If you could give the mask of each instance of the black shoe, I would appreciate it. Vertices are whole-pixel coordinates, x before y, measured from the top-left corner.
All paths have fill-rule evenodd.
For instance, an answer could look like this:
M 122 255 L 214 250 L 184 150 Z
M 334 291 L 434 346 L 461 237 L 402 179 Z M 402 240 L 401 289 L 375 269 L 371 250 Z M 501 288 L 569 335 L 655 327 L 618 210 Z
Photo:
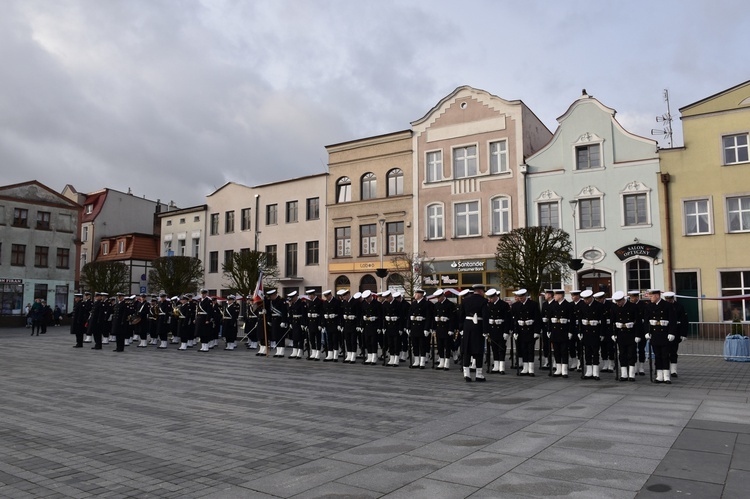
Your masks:
M 419 366 L 420 369 L 425 369 L 425 366 Z
M 638 372 L 637 374 L 641 376 L 645 376 L 645 372 Z
M 556 375 L 554 372 L 552 376 L 555 377 L 562 377 L 562 374 L 561 373 L 557 373 Z
M 620 378 L 619 382 L 620 380 L 620 382 L 624 382 L 628 381 L 629 378 Z
M 482 377 L 478 377 L 474 380 L 477 382 L 486 382 L 486 378 Z
M 671 384 L 671 380 L 667 380 L 663 382 L 666 384 Z
M 526 374 L 530 377 L 535 377 L 535 373 L 531 372 L 533 373 L 531 373 Z
M 124 352 L 124 349 L 116 349 L 114 350 L 112 351 L 114 352 Z
M 72 347 L 74 348 L 81 348 L 84 346 L 80 344 L 77 344 Z
M 101 350 L 102 348 L 102 346 L 100 345 L 96 345 L 90 348 L 96 350 Z
M 471 377 L 467 376 L 464 376 L 465 382 L 471 382 L 473 381 Z
M 593 379 L 597 381 L 600 381 L 600 377 L 598 376 L 594 376 Z
M 569 375 L 565 374 L 564 375 L 563 373 L 562 378 L 567 379 L 569 378 Z
M 678 374 L 676 373 L 671 373 L 670 376 L 674 378 L 677 378 L 678 376 Z
M 635 378 L 634 377 L 630 377 L 626 379 L 629 380 L 627 381 L 634 382 L 635 380 Z
M 449 367 L 444 367 L 443 370 L 446 371 L 450 370 Z

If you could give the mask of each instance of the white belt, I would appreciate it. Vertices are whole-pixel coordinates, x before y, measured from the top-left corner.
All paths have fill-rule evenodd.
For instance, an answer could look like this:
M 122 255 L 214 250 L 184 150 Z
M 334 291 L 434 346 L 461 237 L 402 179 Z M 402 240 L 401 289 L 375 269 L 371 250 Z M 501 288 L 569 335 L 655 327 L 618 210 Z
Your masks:
M 399 317 L 397 316 L 386 316 L 385 319 L 387 321 L 393 322 L 397 322 L 399 319 Z
M 582 325 L 584 325 L 588 326 L 589 324 L 589 320 L 585 319 L 582 319 L 581 322 Z
M 624 324 L 620 322 L 616 322 L 615 325 L 617 329 L 622 329 L 626 326 Z
M 504 319 L 489 319 L 489 324 L 494 325 L 499 325 L 504 323 Z
M 367 321 L 372 322 L 377 320 L 377 317 L 375 316 L 367 316 L 363 317 L 363 320 Z
M 436 317 L 436 320 L 440 322 L 449 322 L 451 318 L 443 316 L 438 316 L 440 317 Z
M 356 320 L 356 315 L 343 315 L 344 319 L 349 320 Z
M 552 323 L 558 323 L 558 318 L 554 317 L 550 319 Z
M 318 318 L 319 316 L 319 314 L 315 313 L 310 313 L 309 312 L 308 317 L 313 318 Z
M 592 326 L 598 326 L 600 323 L 600 321 L 596 320 L 589 320 L 589 325 Z
M 659 321 L 660 325 L 665 327 L 669 325 L 669 321 L 667 320 L 661 320 Z
M 416 322 L 420 322 L 425 320 L 425 318 L 421 316 L 411 316 L 410 318 L 411 320 Z
M 560 318 L 559 321 L 561 324 L 565 324 L 569 323 L 569 319 L 565 318 Z
M 654 320 L 649 320 L 650 325 L 652 326 L 656 326 L 659 322 L 660 321 Z
M 548 323 L 548 319 L 547 317 L 543 317 L 542 320 L 542 321 L 546 323 L 547 321 Z

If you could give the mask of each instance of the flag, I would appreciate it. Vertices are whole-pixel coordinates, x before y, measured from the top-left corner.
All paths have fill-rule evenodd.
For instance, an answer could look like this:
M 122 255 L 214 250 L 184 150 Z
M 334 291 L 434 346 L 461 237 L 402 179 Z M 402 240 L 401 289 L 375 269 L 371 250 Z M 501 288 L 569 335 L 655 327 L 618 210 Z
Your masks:
M 264 297 L 263 286 L 263 274 L 260 270 L 258 279 L 253 296 L 252 303 L 254 309 L 262 306 Z

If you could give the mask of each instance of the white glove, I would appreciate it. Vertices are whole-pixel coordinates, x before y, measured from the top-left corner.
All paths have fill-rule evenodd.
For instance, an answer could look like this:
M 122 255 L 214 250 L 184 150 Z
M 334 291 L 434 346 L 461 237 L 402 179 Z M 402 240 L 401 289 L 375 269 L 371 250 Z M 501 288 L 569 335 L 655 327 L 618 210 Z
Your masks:
M 363 330 L 363 328 L 361 327 L 356 327 L 356 331 L 358 332 L 362 332 Z
M 583 334 L 578 333 L 580 334 L 578 334 L 578 338 L 581 342 L 583 339 Z
M 429 331 L 424 331 L 424 335 L 425 337 L 429 337 L 430 333 Z
M 547 337 L 551 339 L 551 332 L 547 332 Z
M 406 334 L 410 334 L 410 329 L 406 329 L 404 330 Z
M 538 339 L 540 335 L 538 333 L 534 333 L 534 339 Z
M 616 335 L 612 335 L 611 337 L 614 343 L 615 342 L 617 341 L 617 337 Z
M 568 339 L 571 340 L 572 340 L 573 336 L 573 334 L 572 333 L 568 333 Z
M 673 342 L 675 340 L 675 336 L 671 334 L 670 333 L 667 337 L 668 341 Z
M 507 341 L 510 335 L 508 333 L 504 333 L 503 335 L 503 339 L 506 341 Z
M 487 333 L 483 333 L 483 337 L 485 338 L 489 338 L 489 334 Z
M 287 326 L 287 324 L 283 322 L 281 324 L 280 322 L 280 327 L 282 328 L 286 328 Z
M 687 337 L 683 336 L 680 337 L 681 341 L 686 341 L 687 339 Z
M 337 329 L 339 332 L 343 332 L 343 328 L 344 330 L 343 326 L 338 326 Z
M 462 329 L 461 331 L 459 331 L 460 336 L 463 336 L 464 333 Z
M 600 336 L 599 339 L 600 337 L 600 342 L 603 342 L 604 340 L 604 336 Z
M 616 322 L 615 324 L 617 329 L 622 328 L 623 328 L 623 323 L 619 322 Z
M 645 338 L 648 340 L 652 339 L 651 338 L 651 334 L 650 333 L 646 333 L 648 334 L 645 334 Z
M 635 337 L 635 342 L 636 344 L 640 343 L 641 339 L 640 337 Z
M 519 334 L 515 333 L 513 335 L 514 340 L 517 340 L 518 339 L 518 335 Z

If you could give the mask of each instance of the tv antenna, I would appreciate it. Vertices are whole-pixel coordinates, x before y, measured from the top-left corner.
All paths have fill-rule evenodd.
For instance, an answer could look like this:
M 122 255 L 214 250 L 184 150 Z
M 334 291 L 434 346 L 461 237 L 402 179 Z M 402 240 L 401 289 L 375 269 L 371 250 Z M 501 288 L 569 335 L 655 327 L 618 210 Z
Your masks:
M 656 117 L 656 123 L 662 123 L 664 127 L 663 129 L 652 129 L 650 134 L 664 136 L 668 142 L 668 147 L 672 149 L 672 118 L 670 108 L 668 89 L 664 89 L 662 94 L 667 105 L 667 113 Z

